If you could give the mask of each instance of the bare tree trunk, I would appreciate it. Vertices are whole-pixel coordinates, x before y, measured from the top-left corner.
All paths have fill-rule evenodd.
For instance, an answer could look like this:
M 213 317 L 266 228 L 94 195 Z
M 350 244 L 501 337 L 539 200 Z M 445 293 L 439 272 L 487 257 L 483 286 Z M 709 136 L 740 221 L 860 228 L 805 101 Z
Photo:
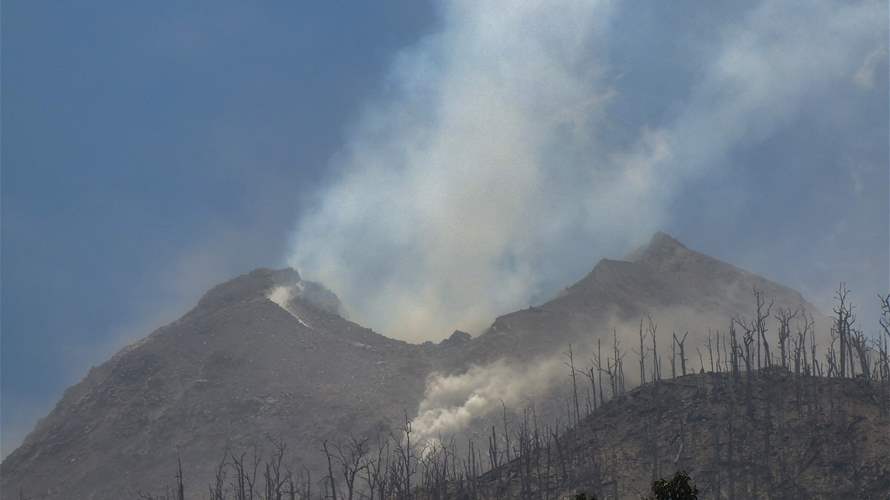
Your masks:
M 652 342 L 653 364 L 653 381 L 661 381 L 661 373 L 657 348 L 656 334 L 657 332 L 657 324 L 654 323 L 651 317 L 647 313 L 648 325 L 648 332 L 651 338 Z
M 683 334 L 682 339 L 678 339 L 675 334 L 673 337 L 674 342 L 679 349 L 681 368 L 681 373 L 683 376 L 687 375 L 686 365 L 685 348 L 685 342 L 688 335 L 688 331 Z
M 737 384 L 740 372 L 739 355 L 739 345 L 735 329 L 735 323 L 734 321 L 730 323 L 729 331 L 731 346 L 731 370 L 733 378 Z
M 184 500 L 184 487 L 182 467 L 181 457 L 178 456 L 177 459 L 178 470 L 176 476 L 177 488 L 176 492 L 177 500 Z
M 778 321 L 779 327 L 778 335 L 779 339 L 780 357 L 780 362 L 782 367 L 788 369 L 788 341 L 791 331 L 790 322 L 796 317 L 799 312 L 798 310 L 792 311 L 784 308 L 780 308 L 775 315 L 775 319 Z
M 326 456 L 327 462 L 329 484 L 333 500 L 337 500 L 338 498 L 336 491 L 336 484 L 333 471 L 332 462 L 333 457 L 331 453 L 328 448 L 327 440 L 322 441 L 322 448 Z
M 580 410 L 577 387 L 576 370 L 574 366 L 574 362 L 572 346 L 573 345 L 569 344 L 569 349 L 566 355 L 568 359 L 568 363 L 567 364 L 570 369 L 572 384 L 572 388 L 574 412 L 574 424 L 577 425 L 580 421 Z
M 671 377 L 672 379 L 677 377 L 676 372 L 676 344 L 677 340 L 676 336 L 676 332 L 672 332 L 673 341 L 671 344 Z
M 766 335 L 768 330 L 766 321 L 769 317 L 774 303 L 771 301 L 767 306 L 762 292 L 754 287 L 753 293 L 755 300 L 755 329 L 759 338 L 758 351 L 758 368 L 761 368 L 760 347 L 761 343 L 763 347 L 764 362 L 763 366 L 767 367 L 771 367 L 771 357 L 769 349 L 769 344 Z
M 499 457 L 498 450 L 497 435 L 496 430 L 494 425 L 492 425 L 491 430 L 491 435 L 489 438 L 489 456 L 490 468 L 493 470 L 497 469 L 499 465 Z
M 847 345 L 849 341 L 848 336 L 849 328 L 852 323 L 852 308 L 848 303 L 849 290 L 846 286 L 846 283 L 841 282 L 835 294 L 836 305 L 833 309 L 836 316 L 834 327 L 839 339 L 839 365 L 840 377 L 846 377 L 848 362 L 847 355 L 848 349 Z
M 708 335 L 708 348 L 710 368 L 710 373 L 715 373 L 714 353 L 713 350 L 711 338 L 711 332 L 709 328 Z M 719 367 L 719 361 L 718 364 Z
M 601 407 L 604 403 L 604 399 L 602 378 L 601 349 L 601 343 L 600 339 L 597 339 L 597 368 L 600 372 L 600 376 L 598 378 L 600 404 Z
M 890 413 L 890 292 L 886 295 L 878 295 L 881 316 L 879 320 L 879 324 L 885 335 L 879 343 L 882 347 L 879 348 L 882 368 L 881 373 L 882 384 L 884 387 L 885 401 L 883 407 L 883 411 L 884 415 Z
M 640 385 L 646 384 L 645 367 L 645 350 L 644 346 L 643 325 L 643 321 L 642 317 L 640 321 L 639 332 L 639 342 L 640 344 L 639 351 L 640 381 Z
M 623 394 L 625 390 L 623 363 L 623 357 L 620 352 L 620 344 L 617 336 L 617 332 L 613 327 L 613 355 L 615 360 L 616 376 L 616 384 L 617 394 Z

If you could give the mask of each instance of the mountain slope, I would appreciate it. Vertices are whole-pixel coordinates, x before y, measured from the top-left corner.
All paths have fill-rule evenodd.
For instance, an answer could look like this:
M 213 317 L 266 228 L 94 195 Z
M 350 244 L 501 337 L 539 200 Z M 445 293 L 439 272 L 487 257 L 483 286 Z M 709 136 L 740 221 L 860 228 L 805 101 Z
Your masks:
M 628 260 L 602 259 L 587 276 L 544 304 L 501 316 L 481 335 L 468 345 L 455 364 L 487 362 L 505 355 L 523 359 L 558 353 L 570 342 L 589 346 L 597 339 L 611 338 L 611 329 L 616 328 L 620 337 L 625 337 L 625 346 L 633 345 L 641 317 L 649 313 L 659 326 L 665 344 L 669 346 L 671 331 L 689 332 L 689 346 L 701 345 L 706 341 L 708 329 L 725 331 L 733 316 L 752 317 L 754 309 L 753 289 L 758 289 L 775 302 L 773 310 L 803 308 L 815 321 L 820 333 L 827 332 L 827 319 L 796 291 L 688 248 L 665 233 L 656 233 L 648 245 L 628 256 Z
M 294 293 L 287 311 L 266 296 L 271 289 L 304 285 L 295 271 L 258 270 L 213 289 L 185 316 L 115 355 L 111 360 L 92 370 L 83 381 L 67 390 L 59 404 L 2 464 L 2 490 L 5 496 L 21 488 L 31 495 L 52 498 L 117 498 L 131 490 L 149 490 L 170 480 L 171 467 L 180 453 L 194 484 L 209 484 L 214 465 L 228 444 L 237 449 L 266 441 L 266 436 L 287 439 L 310 468 L 317 468 L 319 440 L 350 432 L 369 433 L 416 407 L 428 368 L 422 348 L 386 338 L 345 320 Z
M 880 411 L 880 385 L 866 385 L 863 380 L 798 377 L 782 370 L 768 370 L 754 374 L 750 407 L 745 397 L 744 376 L 734 379 L 727 373 L 693 375 L 647 384 L 607 403 L 561 437 L 561 455 L 551 448 L 549 456 L 564 456 L 565 470 L 559 458 L 554 458 L 548 472 L 547 461 L 534 458 L 547 453 L 543 450 L 529 458 L 516 460 L 483 476 L 482 486 L 491 498 L 522 498 L 523 483 L 529 498 L 540 498 L 539 491 L 548 491 L 549 498 L 583 492 L 602 498 L 638 499 L 647 494 L 653 479 L 672 476 L 676 471 L 686 470 L 697 484 L 701 498 L 876 499 L 890 498 L 890 417 Z
M 710 328 L 724 328 L 731 316 L 752 314 L 751 288 L 758 287 L 783 307 L 802 307 L 821 320 L 817 311 L 796 292 L 692 250 L 661 233 L 627 261 L 601 260 L 590 274 L 546 304 L 498 317 L 487 331 L 474 339 L 459 331 L 439 344 L 412 345 L 385 337 L 342 318 L 338 298 L 319 284 L 303 281 L 296 271 L 259 269 L 211 289 L 189 313 L 124 350 L 88 374 L 85 379 L 68 390 L 54 409 L 0 466 L 0 493 L 13 495 L 20 488 L 38 498 L 112 499 L 170 482 L 177 455 L 181 456 L 190 485 L 207 485 L 225 448 L 242 449 L 267 442 L 268 437 L 286 440 L 297 462 L 318 476 L 324 468 L 318 449 L 322 440 L 352 435 L 372 435 L 404 417 L 416 414 L 431 374 L 463 373 L 469 368 L 502 359 L 532 361 L 561 353 L 570 342 L 586 349 L 616 327 L 621 335 L 635 335 L 641 314 L 652 313 L 666 338 L 660 345 L 669 345 L 671 329 L 690 329 L 690 350 Z M 560 414 L 565 405 L 560 387 L 538 396 L 542 418 Z

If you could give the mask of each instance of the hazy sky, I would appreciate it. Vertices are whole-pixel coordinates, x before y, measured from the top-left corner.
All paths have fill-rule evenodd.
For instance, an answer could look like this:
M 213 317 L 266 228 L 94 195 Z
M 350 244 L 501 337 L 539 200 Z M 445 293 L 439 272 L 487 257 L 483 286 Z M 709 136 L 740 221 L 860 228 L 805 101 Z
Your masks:
M 6 0 L 2 13 L 2 425 L 4 455 L 70 385 L 124 344 L 183 313 L 208 286 L 253 268 L 298 264 L 304 274 L 322 279 L 343 297 L 354 319 L 408 339 L 441 338 L 456 326 L 477 327 L 495 314 L 538 301 L 583 275 L 603 256 L 615 256 L 662 228 L 690 246 L 790 285 L 824 307 L 838 281 L 848 280 L 857 300 L 868 303 L 879 290 L 890 291 L 890 190 L 887 2 L 715 2 L 607 1 L 524 2 L 521 8 L 487 8 L 480 2 L 263 2 L 42 2 Z

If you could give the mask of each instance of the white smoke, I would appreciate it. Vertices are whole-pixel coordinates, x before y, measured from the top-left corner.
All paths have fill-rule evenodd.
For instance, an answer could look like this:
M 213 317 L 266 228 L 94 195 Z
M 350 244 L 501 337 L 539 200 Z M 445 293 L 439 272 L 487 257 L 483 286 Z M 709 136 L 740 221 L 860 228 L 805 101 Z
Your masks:
M 526 406 L 551 386 L 559 376 L 565 375 L 566 369 L 559 359 L 551 358 L 521 367 L 509 364 L 502 360 L 483 366 L 475 366 L 464 373 L 456 375 L 435 374 L 428 379 L 424 398 L 419 407 L 418 415 L 412 422 L 412 430 L 416 436 L 416 442 L 421 443 L 435 440 L 442 436 L 452 435 L 466 428 L 474 419 L 484 417 L 500 410 L 503 405 L 512 410 Z
M 306 322 L 292 306 L 291 301 L 302 293 L 303 287 L 302 283 L 298 283 L 294 285 L 281 285 L 273 287 L 266 295 L 268 299 L 283 309 L 296 319 L 301 324 L 307 328 L 312 328 L 312 326 Z
M 283 309 L 288 310 L 290 306 L 289 303 L 294 296 L 294 291 L 292 286 L 286 286 L 285 285 L 273 287 L 267 294 L 267 298 Z
M 440 338 L 454 328 L 477 330 L 496 314 L 526 306 L 532 300 L 584 274 L 601 255 L 619 255 L 666 222 L 671 201 L 690 180 L 715 167 L 741 142 L 762 139 L 791 120 L 804 102 L 824 99 L 832 84 L 850 84 L 865 55 L 883 42 L 881 3 L 816 0 L 804 3 L 764 2 L 726 30 L 702 69 L 682 111 L 662 126 L 644 128 L 632 147 L 610 144 L 599 130 L 612 119 L 608 105 L 620 81 L 609 72 L 607 53 L 614 3 L 604 0 L 527 1 L 510 3 L 453 0 L 442 2 L 440 29 L 403 53 L 392 66 L 386 95 L 367 105 L 335 162 L 336 180 L 297 224 L 290 262 L 304 274 L 336 290 L 356 320 L 400 338 L 415 340 Z

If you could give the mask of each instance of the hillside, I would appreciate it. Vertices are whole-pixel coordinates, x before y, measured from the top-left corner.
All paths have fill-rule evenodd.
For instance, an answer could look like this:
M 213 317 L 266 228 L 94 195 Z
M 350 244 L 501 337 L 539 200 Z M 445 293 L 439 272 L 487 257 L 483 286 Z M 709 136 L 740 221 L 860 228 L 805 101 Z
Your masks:
M 880 405 L 882 387 L 859 380 L 815 377 L 797 377 L 785 371 L 774 369 L 754 374 L 750 407 L 745 399 L 745 376 L 735 379 L 727 373 L 696 374 L 642 386 L 608 403 L 582 420 L 582 424 L 560 436 L 561 450 L 549 439 L 547 447 L 485 474 L 478 487 L 487 493 L 482 498 L 549 498 L 583 492 L 602 498 L 640 499 L 654 479 L 671 476 L 678 470 L 686 470 L 696 482 L 703 498 L 890 499 L 890 419 Z
M 607 339 L 615 327 L 619 333 L 636 332 L 641 316 L 649 313 L 660 326 L 662 332 L 690 332 L 690 345 L 704 344 L 709 329 L 725 331 L 734 316 L 751 316 L 755 306 L 751 291 L 756 288 L 773 301 L 775 308 L 801 309 L 814 319 L 819 334 L 828 334 L 828 319 L 796 291 L 752 273 L 690 249 L 669 235 L 659 232 L 654 235 L 649 243 L 621 260 L 603 259 L 581 280 L 567 288 L 558 296 L 544 304 L 501 316 L 460 354 L 462 362 L 479 363 L 496 359 L 505 355 L 522 359 L 560 352 L 569 342 L 589 344 L 597 338 Z
M 118 499 L 170 483 L 177 457 L 182 458 L 184 475 L 201 489 L 212 481 L 225 450 L 246 450 L 278 438 L 287 442 L 289 461 L 315 479 L 327 474 L 327 466 L 319 450 L 324 440 L 342 441 L 349 436 L 375 437 L 428 409 L 437 426 L 449 414 L 460 416 L 456 423 L 428 429 L 427 438 L 444 432 L 462 438 L 482 434 L 500 417 L 502 401 L 515 418 L 528 399 L 534 399 L 539 418 L 547 424 L 562 416 L 566 402 L 562 354 L 572 342 L 586 364 L 595 341 L 621 337 L 625 354 L 633 344 L 641 316 L 650 313 L 659 325 L 659 356 L 665 360 L 660 373 L 667 374 L 672 332 L 690 330 L 687 357 L 705 342 L 709 328 L 726 328 L 731 317 L 750 317 L 755 309 L 750 290 L 759 288 L 779 307 L 800 308 L 816 322 L 819 337 L 827 333 L 826 319 L 793 290 L 694 251 L 661 232 L 626 261 L 601 260 L 585 278 L 542 305 L 503 315 L 475 339 L 460 331 L 437 344 L 414 345 L 386 337 L 343 318 L 337 296 L 319 284 L 306 281 L 294 270 L 256 270 L 211 289 L 188 314 L 116 354 L 66 391 L 59 403 L 0 465 L 0 491 L 5 496 L 22 490 L 35 499 Z M 495 381 L 511 384 L 512 401 L 500 386 L 490 384 L 492 367 L 507 367 Z M 625 366 L 631 388 L 636 370 Z M 482 398 L 480 384 L 489 384 Z
M 267 442 L 267 436 L 288 438 L 297 459 L 313 469 L 319 469 L 318 441 L 351 432 L 373 433 L 401 415 L 405 409 L 416 409 L 428 368 L 422 348 L 384 337 L 331 313 L 331 302 L 294 294 L 283 309 L 266 295 L 277 286 L 315 289 L 292 270 L 258 270 L 211 289 L 193 310 L 91 370 L 84 380 L 67 390 L 55 408 L 2 464 L 2 497 L 17 493 L 20 488 L 34 498 L 113 499 L 168 483 L 178 455 L 182 456 L 186 474 L 198 484 L 208 484 L 224 448 L 240 449 Z

